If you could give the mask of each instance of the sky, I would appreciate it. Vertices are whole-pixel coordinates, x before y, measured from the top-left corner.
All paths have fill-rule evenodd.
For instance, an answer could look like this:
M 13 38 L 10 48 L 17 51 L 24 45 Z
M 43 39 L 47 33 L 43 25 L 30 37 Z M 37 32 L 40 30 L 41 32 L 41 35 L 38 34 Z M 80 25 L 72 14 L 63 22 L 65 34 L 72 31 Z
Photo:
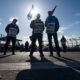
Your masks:
M 0 34 L 6 35 L 5 29 L 6 25 L 10 23 L 13 17 L 14 19 L 14 17 L 18 18 L 18 23 L 20 30 L 20 32 L 18 36 L 19 39 L 23 39 L 23 43 L 24 42 L 27 40 L 29 40 L 29 36 L 33 35 L 32 34 L 32 30 L 30 28 L 30 22 L 34 19 L 36 18 L 34 17 L 30 20 L 27 19 L 27 15 L 29 12 L 33 4 L 34 6 L 34 8 L 35 14 L 40 13 L 41 15 L 41 19 L 45 22 L 46 19 L 48 15 L 47 14 L 48 11 L 53 9 L 56 4 L 57 6 L 57 7 L 54 14 L 58 19 L 60 24 L 60 29 L 59 27 L 58 35 L 59 39 L 60 39 L 62 35 L 66 36 L 66 38 L 76 37 L 80 37 L 80 0 L 0 0 Z M 47 40 L 46 32 L 44 30 L 44 40 Z

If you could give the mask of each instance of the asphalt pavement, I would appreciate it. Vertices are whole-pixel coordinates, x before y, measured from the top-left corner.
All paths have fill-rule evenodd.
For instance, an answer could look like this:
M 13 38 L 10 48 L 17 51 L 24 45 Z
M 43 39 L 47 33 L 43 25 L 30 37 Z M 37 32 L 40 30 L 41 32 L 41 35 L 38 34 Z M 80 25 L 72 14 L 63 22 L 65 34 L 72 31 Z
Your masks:
M 65 52 L 67 53 L 61 52 L 61 57 L 58 57 L 55 51 L 54 54 L 51 58 L 49 55 L 49 52 L 44 52 L 44 56 L 45 54 L 44 58 L 41 58 L 39 52 L 35 52 L 32 58 L 29 57 L 29 52 L 16 52 L 16 55 L 12 55 L 11 52 L 8 52 L 7 55 L 3 55 L 3 53 L 0 53 L 0 80 L 80 80 L 80 52 Z

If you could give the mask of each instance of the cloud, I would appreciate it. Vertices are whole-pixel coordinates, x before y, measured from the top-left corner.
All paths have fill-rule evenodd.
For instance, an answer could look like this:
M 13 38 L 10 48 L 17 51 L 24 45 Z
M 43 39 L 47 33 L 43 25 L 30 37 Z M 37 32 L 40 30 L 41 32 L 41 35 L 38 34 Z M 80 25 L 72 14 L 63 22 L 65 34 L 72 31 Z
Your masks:
M 0 17 L 0 27 L 2 24 L 2 19 Z
M 80 13 L 76 13 L 75 15 L 76 17 L 80 17 Z
M 71 27 L 75 25 L 76 25 L 80 24 L 80 21 L 74 21 L 76 22 L 72 23 L 69 25 L 67 26 Z
M 64 35 L 67 40 L 72 39 L 78 39 L 80 38 L 76 35 Z M 59 35 L 59 41 L 62 37 L 62 35 Z
M 67 41 L 67 46 L 72 47 L 72 46 L 76 46 L 76 41 L 77 39 L 77 43 L 80 44 L 80 38 L 78 36 L 74 35 L 65 35 L 65 37 Z M 61 40 L 62 36 L 63 35 L 59 35 L 58 40 L 59 38 L 59 41 Z M 60 41 L 60 46 L 61 46 L 61 42 Z
M 0 27 L 2 23 L 0 21 Z
M 25 44 L 25 43 L 27 40 L 30 44 L 31 42 L 29 38 L 30 37 L 24 36 L 18 36 L 19 39 L 21 39 L 23 44 Z
M 62 33 L 60 34 L 65 33 L 63 32 L 69 28 L 67 27 L 60 27 L 58 33 Z
M 66 26 L 68 27 L 60 27 L 58 33 L 63 34 L 64 32 L 72 27 L 80 24 L 80 21 L 76 21 L 68 25 Z
M 71 36 L 65 35 L 64 35 L 67 40 L 71 39 Z M 59 41 L 60 41 L 63 35 L 59 35 L 58 37 Z
M 19 18 L 17 17 L 12 17 L 8 19 L 10 20 L 8 21 L 12 22 L 14 18 L 15 19 L 19 20 Z M 16 23 L 19 24 L 19 22 Z
M 11 21 L 16 18 L 16 19 L 20 19 L 17 17 L 12 17 L 8 20 Z

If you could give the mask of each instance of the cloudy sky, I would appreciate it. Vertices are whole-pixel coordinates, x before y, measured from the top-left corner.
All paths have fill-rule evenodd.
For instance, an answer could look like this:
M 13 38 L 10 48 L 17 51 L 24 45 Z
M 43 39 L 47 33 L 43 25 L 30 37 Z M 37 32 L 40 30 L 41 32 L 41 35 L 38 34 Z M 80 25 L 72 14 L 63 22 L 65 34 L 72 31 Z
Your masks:
M 60 24 L 60 28 L 58 32 L 59 39 L 62 35 L 65 35 L 67 37 L 80 37 L 80 0 L 0 0 L 0 34 L 6 35 L 5 30 L 6 25 L 11 21 L 13 17 L 17 17 L 18 19 L 18 24 L 20 28 L 20 34 L 19 32 L 18 38 L 20 38 L 24 40 L 28 39 L 31 34 L 32 34 L 31 32 L 30 25 L 29 27 L 31 20 L 29 20 L 27 19 L 27 15 L 31 8 L 32 4 L 34 5 L 34 12 L 35 14 L 39 13 L 41 14 L 41 18 L 45 23 L 45 20 L 47 16 L 47 12 L 48 10 L 52 10 L 56 4 L 58 6 L 54 14 L 59 20 Z M 46 39 L 46 35 L 44 30 L 44 39 Z M 31 18 L 33 19 L 36 17 Z

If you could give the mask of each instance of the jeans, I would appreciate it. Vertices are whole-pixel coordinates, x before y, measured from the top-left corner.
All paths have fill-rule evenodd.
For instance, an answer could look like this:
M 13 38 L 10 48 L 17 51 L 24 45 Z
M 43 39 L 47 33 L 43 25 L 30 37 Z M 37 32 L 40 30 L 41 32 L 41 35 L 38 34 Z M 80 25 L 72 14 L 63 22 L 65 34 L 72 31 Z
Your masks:
M 48 35 L 47 33 L 49 44 L 50 54 L 53 54 L 53 50 L 52 43 L 52 36 L 54 38 L 55 46 L 56 46 L 57 54 L 60 55 L 60 50 L 58 40 L 57 33 L 49 33 Z
M 14 55 L 15 49 L 16 37 L 7 36 L 7 38 L 5 46 L 4 54 L 6 54 L 7 48 L 8 50 L 8 46 L 10 42 L 11 40 L 12 42 L 12 52 Z
M 38 40 L 39 45 L 39 49 L 40 55 L 43 55 L 42 46 L 42 34 L 40 33 L 34 33 L 32 36 L 32 41 L 31 46 L 32 44 L 31 48 L 30 55 L 32 55 L 34 51 L 35 47 L 36 40 Z

